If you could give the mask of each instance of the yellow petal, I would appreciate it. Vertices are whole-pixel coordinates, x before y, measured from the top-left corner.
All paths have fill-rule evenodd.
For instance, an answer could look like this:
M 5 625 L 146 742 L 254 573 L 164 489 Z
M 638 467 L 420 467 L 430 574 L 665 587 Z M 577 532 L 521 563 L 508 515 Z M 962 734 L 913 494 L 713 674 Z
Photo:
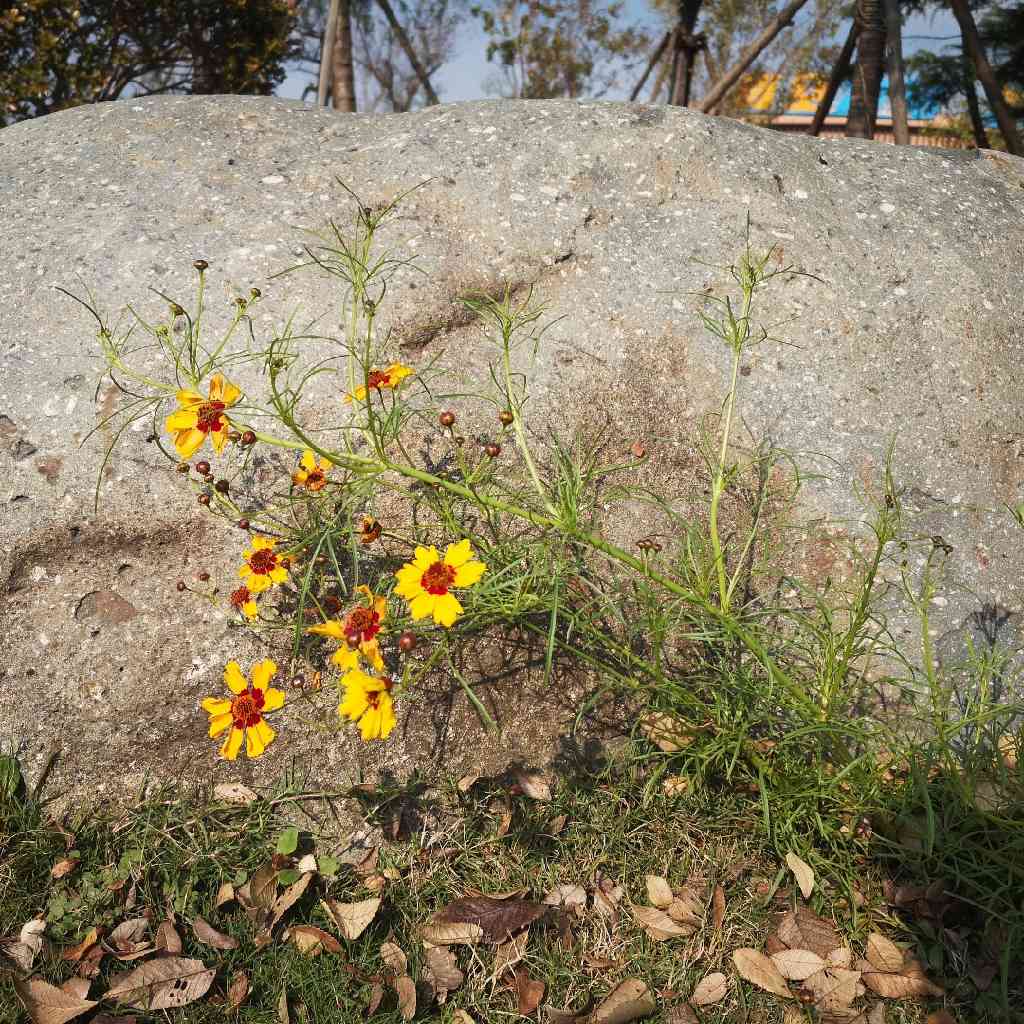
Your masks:
M 478 582 L 486 570 L 486 565 L 478 561 L 469 561 L 460 566 L 456 570 L 455 577 L 453 583 L 454 587 L 468 587 Z
M 344 697 L 339 706 L 338 710 L 339 716 L 355 721 L 359 719 L 368 708 L 365 692 L 358 688 L 346 689 Z
M 217 736 L 232 724 L 233 716 L 229 709 L 228 712 L 218 715 L 212 717 L 209 724 L 209 736 L 212 738 Z
M 399 363 L 394 363 L 385 370 L 389 377 L 389 381 L 392 387 L 396 385 L 407 377 L 413 374 L 414 371 L 409 367 Z
M 343 672 L 347 672 L 358 667 L 359 663 L 359 656 L 357 652 L 349 648 L 347 644 L 343 644 L 331 657 L 331 661 Z
M 473 554 L 471 543 L 468 538 L 455 544 L 451 544 L 447 547 L 444 560 L 445 564 L 454 568 L 461 566 L 472 558 Z
M 323 472 L 326 473 L 333 468 L 333 464 L 329 459 L 323 458 L 320 463 L 320 467 Z
M 198 414 L 195 410 L 180 409 L 169 416 L 168 416 L 165 422 L 165 429 L 169 432 L 185 431 L 196 427 L 198 422 Z
M 252 551 L 267 549 L 265 550 L 271 550 L 275 548 L 278 542 L 275 538 L 260 535 L 252 538 Z
M 308 478 L 309 474 L 301 469 L 292 474 L 292 481 L 294 485 L 299 486 L 303 485 Z
M 194 391 L 188 390 L 179 390 L 176 394 L 176 398 L 180 406 L 186 409 L 192 406 L 201 404 L 207 400 Z
M 321 624 L 307 628 L 306 633 L 327 636 L 340 641 L 344 641 L 345 637 L 345 633 L 341 622 L 337 620 L 329 620 Z
M 304 452 L 300 461 L 300 466 L 309 473 L 316 469 L 316 460 L 313 451 L 307 448 Z
M 353 688 L 363 692 L 376 690 L 380 688 L 379 682 L 359 669 L 355 668 L 344 675 L 341 680 L 341 684 L 347 690 Z
M 248 588 L 252 594 L 260 594 L 270 589 L 273 585 L 268 575 L 252 574 L 246 582 Z
M 223 402 L 227 407 L 236 403 L 242 392 L 218 373 L 212 376 L 209 385 L 209 400 Z
M 433 612 L 437 596 L 425 592 L 421 592 L 410 601 L 409 608 L 411 618 L 415 621 L 428 616 Z
M 378 640 L 375 638 L 367 642 L 360 644 L 360 650 L 363 655 L 370 663 L 376 671 L 382 671 L 384 667 L 383 659 L 381 655 Z
M 248 757 L 253 758 L 261 756 L 269 744 L 274 740 L 276 733 L 262 718 L 257 724 L 246 729 L 246 752 Z
M 271 659 L 266 659 L 253 666 L 251 670 L 252 682 L 254 689 L 265 690 L 270 680 L 277 672 L 277 665 Z
M 424 571 L 432 565 L 440 560 L 440 556 L 435 546 L 424 547 L 422 546 L 417 546 L 412 564 L 422 571 Z
M 282 567 L 278 567 L 273 569 L 267 574 L 272 582 L 278 584 L 285 583 L 288 579 L 288 571 Z
M 284 705 L 286 697 L 284 692 L 273 687 L 266 689 L 263 711 L 268 713 L 280 709 Z
M 231 661 L 225 666 L 224 675 L 224 682 L 232 693 L 239 694 L 248 688 L 248 683 L 240 668 L 239 664 L 235 661 Z
M 216 453 L 221 455 L 228 442 L 228 427 L 224 419 L 221 420 L 223 426 L 219 429 L 210 433 L 211 442 Z
M 242 613 L 249 619 L 252 620 L 258 616 L 258 607 L 255 601 L 250 600 L 244 603 L 241 608 Z
M 395 573 L 398 582 L 395 591 L 398 595 L 409 599 L 413 598 L 422 591 L 422 577 L 425 570 L 414 565 L 408 563 Z
M 229 711 L 231 707 L 231 701 L 225 698 L 210 698 L 206 698 L 200 703 L 203 710 L 212 715 L 221 715 Z
M 197 428 L 178 432 L 175 436 L 175 448 L 182 460 L 189 460 L 203 445 L 206 435 Z
M 387 599 L 383 596 L 373 598 L 372 608 L 377 614 L 381 623 L 383 623 L 387 616 Z
M 241 748 L 245 730 L 232 728 L 219 751 L 220 757 L 230 760 L 236 759 Z
M 450 627 L 457 620 L 464 610 L 462 606 L 452 593 L 437 596 L 433 611 L 434 622 L 445 627 Z
M 360 720 L 360 728 L 363 741 L 385 738 L 395 726 L 395 720 L 391 697 L 384 693 L 379 699 L 378 708 L 369 708 Z

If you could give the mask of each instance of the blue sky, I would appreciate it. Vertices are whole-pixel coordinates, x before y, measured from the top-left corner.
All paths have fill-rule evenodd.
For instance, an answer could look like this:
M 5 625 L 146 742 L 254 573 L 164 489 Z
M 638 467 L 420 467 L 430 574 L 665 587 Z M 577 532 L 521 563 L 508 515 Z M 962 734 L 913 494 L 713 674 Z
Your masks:
M 483 83 L 494 68 L 486 60 L 486 41 L 477 18 L 467 18 L 460 28 L 455 59 L 443 68 L 433 80 L 443 103 L 486 98 Z M 944 11 L 935 15 L 925 16 L 919 15 L 908 18 L 904 27 L 904 49 L 908 54 L 922 48 L 939 51 L 949 43 L 940 39 L 922 37 L 944 37 L 957 35 L 957 25 L 952 13 Z M 310 80 L 306 74 L 291 74 L 276 93 L 291 98 L 298 98 Z M 626 0 L 626 17 L 631 13 L 638 22 L 650 19 L 650 6 L 643 0 Z M 609 94 L 608 99 L 625 99 L 624 95 Z

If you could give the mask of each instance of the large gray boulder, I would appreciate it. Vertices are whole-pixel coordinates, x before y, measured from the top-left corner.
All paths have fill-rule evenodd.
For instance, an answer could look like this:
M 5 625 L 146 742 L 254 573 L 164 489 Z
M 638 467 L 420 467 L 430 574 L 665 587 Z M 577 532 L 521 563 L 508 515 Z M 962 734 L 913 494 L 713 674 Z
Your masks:
M 181 598 L 174 584 L 205 569 L 227 580 L 237 562 L 237 539 L 201 514 L 140 434 L 119 449 L 101 480 L 98 513 L 92 499 L 107 429 L 80 444 L 118 404 L 115 390 L 95 387 L 100 368 L 91 319 L 54 286 L 92 295 L 112 320 L 128 302 L 157 315 L 165 306 L 149 289 L 190 297 L 196 257 L 210 261 L 211 297 L 226 320 L 232 295 L 263 289 L 256 329 L 268 331 L 296 306 L 320 314 L 337 301 L 337 287 L 311 274 L 267 280 L 293 262 L 308 229 L 350 219 L 352 206 L 336 177 L 375 203 L 431 179 L 408 199 L 384 240 L 410 243 L 426 276 L 399 275 L 389 293 L 390 317 L 410 362 L 435 356 L 469 378 L 482 371 L 482 342 L 457 312 L 456 295 L 508 281 L 530 286 L 561 320 L 546 336 L 536 368 L 535 407 L 570 425 L 606 416 L 626 439 L 646 437 L 666 479 L 694 480 L 691 441 L 698 418 L 717 408 L 726 383 L 727 353 L 698 326 L 694 293 L 723 279 L 706 265 L 730 263 L 742 249 L 748 216 L 752 242 L 813 275 L 778 281 L 769 316 L 787 345 L 769 342 L 752 351 L 743 385 L 744 430 L 770 437 L 828 474 L 806 491 L 804 513 L 837 517 L 854 534 L 862 508 L 856 493 L 876 481 L 891 437 L 915 532 L 942 535 L 953 548 L 933 627 L 951 652 L 976 635 L 1017 647 L 1024 548 L 1003 506 L 1024 500 L 1024 161 L 1000 155 L 792 137 L 678 109 L 612 103 L 478 102 L 390 116 L 341 115 L 266 98 L 151 98 L 81 108 L 0 130 L 0 222 L 6 262 L 0 284 L 0 502 L 2 506 L 0 724 L 37 772 L 58 745 L 57 777 L 69 793 L 124 789 L 147 776 L 273 778 L 290 754 L 310 758 L 316 774 L 341 782 L 366 769 L 403 775 L 434 760 L 493 769 L 514 756 L 543 761 L 566 731 L 565 701 L 517 679 L 488 698 L 504 724 L 500 736 L 485 739 L 463 701 L 424 695 L 389 745 L 366 749 L 353 734 L 325 744 L 298 726 L 300 706 L 286 712 L 276 756 L 219 768 L 197 700 L 219 690 L 223 660 L 257 653 L 216 606 Z M 827 575 L 842 546 L 822 543 L 810 552 L 811 571 Z M 913 651 L 913 623 L 894 606 L 894 627 Z M 481 656 L 503 668 L 501 651 Z

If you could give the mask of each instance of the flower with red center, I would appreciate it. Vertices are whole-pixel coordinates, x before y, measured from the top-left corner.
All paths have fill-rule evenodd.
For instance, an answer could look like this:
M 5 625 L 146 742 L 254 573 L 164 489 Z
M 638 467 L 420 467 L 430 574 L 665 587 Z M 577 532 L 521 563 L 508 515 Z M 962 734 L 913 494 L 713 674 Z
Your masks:
M 352 669 L 340 680 L 345 692 L 338 710 L 341 717 L 359 723 L 363 741 L 386 738 L 396 724 L 391 693 L 393 684 L 390 679 L 370 676 L 357 669 Z
M 225 668 L 224 679 L 226 685 L 233 695 L 232 699 L 207 698 L 202 701 L 202 708 L 210 715 L 209 736 L 215 737 L 228 730 L 227 735 L 219 751 L 221 757 L 231 760 L 236 758 L 245 739 L 247 757 L 258 758 L 277 735 L 264 719 L 264 715 L 282 707 L 285 701 L 285 693 L 268 685 L 277 670 L 275 663 L 268 659 L 253 666 L 251 684 L 244 676 L 237 662 L 230 661 Z
M 394 363 L 383 370 L 373 369 L 368 373 L 365 384 L 358 385 L 354 391 L 344 396 L 344 401 L 348 403 L 365 400 L 369 391 L 374 390 L 381 394 L 384 390 L 395 390 L 403 380 L 414 372 L 411 368 L 399 363 Z
M 248 590 L 254 595 L 262 593 L 274 586 L 287 581 L 288 575 L 285 565 L 286 560 L 274 552 L 278 540 L 272 538 L 257 536 L 252 538 L 252 547 L 244 553 L 245 562 L 237 571 Z
M 334 653 L 331 660 L 343 672 L 358 668 L 360 654 L 378 671 L 383 671 L 384 665 L 377 637 L 387 613 L 387 602 L 384 596 L 375 596 L 367 586 L 359 586 L 357 590 L 366 600 L 367 604 L 357 604 L 341 619 L 334 619 L 307 629 L 308 633 L 327 636 L 340 641 L 341 645 Z
M 220 455 L 227 443 L 231 423 L 225 411 L 236 403 L 241 396 L 241 391 L 218 373 L 210 378 L 208 399 L 193 391 L 184 389 L 177 392 L 177 398 L 180 408 L 165 420 L 165 429 L 174 436 L 175 448 L 182 459 L 190 459 L 209 437 L 214 450 Z
M 443 560 L 435 547 L 417 546 L 413 561 L 403 566 L 396 574 L 398 582 L 394 592 L 408 600 L 411 616 L 414 621 L 432 615 L 436 623 L 449 628 L 464 612 L 463 606 L 450 591 L 454 588 L 468 587 L 478 582 L 486 570 L 486 564 L 474 559 L 470 541 L 466 539 L 456 544 L 448 545 Z
M 232 592 L 229 599 L 231 606 L 241 613 L 249 620 L 254 620 L 258 614 L 258 610 L 257 605 L 249 588 L 243 585 Z
M 326 475 L 334 466 L 328 459 L 323 459 L 318 463 L 312 450 L 306 448 L 301 459 L 299 468 L 292 475 L 292 481 L 295 486 L 302 486 L 312 492 L 317 492 L 325 486 L 327 481 Z

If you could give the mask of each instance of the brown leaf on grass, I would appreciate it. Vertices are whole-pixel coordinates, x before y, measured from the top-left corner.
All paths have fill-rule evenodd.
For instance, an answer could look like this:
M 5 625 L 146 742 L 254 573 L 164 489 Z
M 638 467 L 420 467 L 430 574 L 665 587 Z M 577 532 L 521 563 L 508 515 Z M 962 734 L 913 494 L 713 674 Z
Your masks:
M 690 786 L 690 780 L 685 776 L 675 775 L 665 777 L 662 782 L 662 790 L 663 794 L 669 797 L 681 796 L 686 794 L 689 790 Z M 687 1012 L 692 1012 L 684 1004 L 683 1009 Z
M 201 943 L 220 950 L 238 949 L 238 940 L 219 932 L 207 923 L 202 917 L 196 916 L 193 921 L 193 929 L 196 939 Z
M 826 959 L 828 966 L 831 967 L 850 968 L 852 961 L 852 950 L 848 947 L 843 946 L 831 951 Z
M 388 970 L 395 975 L 403 975 L 408 973 L 408 961 L 406 955 L 396 943 L 388 941 L 381 944 L 380 951 L 380 956 Z
M 367 1008 L 364 1015 L 368 1017 L 373 1015 L 379 1007 L 383 999 L 385 992 L 384 986 L 379 982 L 375 982 L 371 984 L 368 996 Z
M 416 986 L 412 978 L 405 974 L 394 979 L 392 983 L 398 998 L 399 1010 L 403 1020 L 408 1021 L 412 1020 L 416 1012 L 417 995 Z
M 361 878 L 365 878 L 376 873 L 379 859 L 379 848 L 374 846 L 358 861 L 353 866 L 356 875 Z
M 732 958 L 737 971 L 741 977 L 762 989 L 773 993 L 783 998 L 792 998 L 792 994 L 789 990 L 782 975 L 772 959 L 752 948 L 739 948 L 733 951 Z
M 276 897 L 278 871 L 270 861 L 259 867 L 243 889 L 239 891 L 238 895 L 245 898 L 252 907 L 264 911 L 269 910 L 275 901 Z
M 215 974 L 215 969 L 207 969 L 201 961 L 187 958 L 171 957 L 152 961 L 123 974 L 112 977 L 110 987 L 104 997 L 140 1009 L 152 1010 L 178 1008 L 202 998 L 210 988 Z
M 91 985 L 91 981 L 85 978 L 75 977 L 66 981 L 60 986 L 61 990 L 71 995 L 83 1000 L 87 999 Z
M 804 899 L 809 899 L 814 889 L 814 872 L 807 863 L 791 851 L 786 854 L 786 863 L 792 872 L 796 880 Z
M 717 884 L 713 892 L 712 904 L 712 923 L 714 931 L 718 932 L 722 929 L 724 922 L 726 910 L 726 900 L 723 886 Z
M 518 1013 L 523 1016 L 529 1016 L 535 1012 L 539 1006 L 544 994 L 546 986 L 542 980 L 531 978 L 527 971 L 520 969 L 513 972 L 513 986 L 516 996 Z
M 853 1001 L 863 990 L 860 986 L 861 975 L 859 971 L 839 968 L 829 968 L 809 976 L 803 983 L 803 990 L 813 996 L 816 1008 L 823 1014 L 841 1014 L 849 1009 Z
M 106 936 L 105 943 L 110 951 L 118 953 L 134 953 L 141 944 L 145 944 L 149 929 L 148 918 L 140 917 L 121 922 Z
M 539 802 L 550 802 L 552 795 L 551 786 L 540 773 L 520 771 L 515 774 L 515 783 L 525 796 Z
M 587 898 L 585 889 L 581 885 L 571 884 L 558 884 L 544 898 L 543 902 L 549 906 L 585 907 Z
M 281 893 L 270 908 L 266 928 L 267 932 L 271 932 L 285 914 L 303 895 L 314 876 L 313 872 L 307 872 Z
M 671 918 L 666 912 L 655 907 L 643 906 L 634 906 L 630 909 L 636 921 L 642 926 L 649 936 L 657 941 L 665 941 L 671 938 L 693 935 L 696 930 L 695 926 L 688 924 L 681 924 Z
M 676 752 L 693 742 L 694 730 L 681 721 L 663 712 L 655 712 L 644 717 L 639 723 L 641 734 L 665 752 L 671 753 Z
M 241 1006 L 248 996 L 250 989 L 250 984 L 247 974 L 243 971 L 239 971 L 233 975 L 230 981 L 227 992 L 227 1005 L 229 1010 L 236 1010 Z
M 593 896 L 593 906 L 595 911 L 603 917 L 615 917 L 618 912 L 618 906 L 625 894 L 623 887 L 607 876 L 598 875 Z
M 664 877 L 648 874 L 645 879 L 649 902 L 655 907 L 663 911 L 673 902 L 674 894 L 670 885 Z
M 958 1024 L 956 1019 L 947 1009 L 940 1009 L 929 1014 L 926 1020 L 926 1024 Z
M 766 938 L 764 952 L 770 956 L 778 952 L 783 951 L 789 948 L 774 932 Z
M 550 835 L 558 835 L 564 830 L 569 817 L 565 814 L 560 814 L 553 818 L 547 825 L 547 830 Z
M 877 971 L 865 971 L 861 976 L 864 986 L 884 998 L 895 999 L 944 995 L 944 990 L 925 977 L 916 975 L 888 973 Z
M 499 943 L 525 928 L 544 914 L 548 909 L 545 904 L 520 898 L 498 900 L 488 896 L 462 898 L 454 901 L 433 915 L 427 924 L 433 928 L 443 928 L 450 925 L 475 925 L 481 929 L 481 936 L 485 941 Z M 450 944 L 451 940 L 438 940 L 425 936 L 433 944 Z
M 87 1000 L 66 992 L 40 979 L 15 979 L 13 983 L 15 991 L 29 1016 L 33 1024 L 63 1024 L 82 1014 L 98 1005 L 98 1001 Z
M 665 1018 L 666 1024 L 700 1024 L 700 1020 L 689 1003 L 680 1003 L 666 1011 Z
M 621 965 L 621 961 L 611 958 L 594 956 L 589 954 L 584 954 L 582 960 L 585 965 L 596 970 L 606 970 L 617 967 Z
M 165 920 L 158 927 L 155 934 L 154 943 L 156 951 L 160 954 L 175 955 L 180 954 L 183 948 L 181 939 L 171 920 Z
M 817 954 L 809 950 L 795 949 L 789 949 L 772 954 L 770 958 L 784 979 L 801 981 L 824 969 L 825 961 Z
M 654 998 L 646 984 L 641 979 L 631 978 L 623 981 L 598 1005 L 589 1018 L 589 1024 L 625 1024 L 649 1016 L 655 1011 L 656 1005 Z
M 26 974 L 30 972 L 35 955 L 32 947 L 22 942 L 8 938 L 0 938 L 0 970 L 7 970 L 16 969 Z
M 885 973 L 898 973 L 902 971 L 905 959 L 904 952 L 894 943 L 879 932 L 871 932 L 868 937 L 866 953 L 867 960 L 875 970 Z
M 77 867 L 79 863 L 79 858 L 65 858 L 55 863 L 51 869 L 50 875 L 54 879 L 60 879 L 65 877 L 74 871 Z
M 454 1011 L 451 1020 L 451 1024 L 476 1024 L 476 1023 L 469 1013 L 463 1009 L 459 1008 Z
M 81 942 L 74 946 L 64 949 L 61 954 L 62 959 L 75 963 L 80 961 L 99 943 L 100 937 L 100 930 L 96 928 L 91 928 Z
M 631 453 L 635 458 L 640 459 L 644 458 L 646 454 L 646 447 L 642 441 L 638 440 L 631 445 L 630 450 Z
M 333 935 L 315 926 L 300 925 L 289 927 L 287 937 L 301 952 L 310 956 L 317 956 L 322 950 L 335 954 L 343 954 L 343 948 Z
M 841 937 L 832 925 L 805 906 L 799 905 L 792 911 L 786 913 L 777 927 L 777 936 L 790 948 L 808 949 L 825 959 L 832 950 L 844 945 Z
M 491 980 L 497 980 L 507 971 L 520 962 L 525 955 L 529 939 L 529 926 L 522 932 L 506 941 L 499 944 L 496 950 Z
M 711 1005 L 720 1001 L 728 994 L 729 980 L 725 974 L 716 971 L 704 977 L 695 987 L 689 1001 L 692 1006 L 699 1007 Z
M 47 923 L 43 917 L 35 917 L 26 922 L 20 930 L 19 941 L 30 948 L 35 956 L 41 953 L 45 944 L 45 931 Z
M 458 790 L 462 793 L 467 793 L 479 779 L 481 777 L 479 773 L 471 773 L 461 777 L 456 784 Z
M 295 869 L 302 874 L 311 873 L 316 873 L 318 869 L 316 858 L 312 853 L 307 853 L 299 859 L 298 863 L 295 865 Z
M 220 783 L 214 786 L 213 793 L 214 797 L 223 802 L 239 806 L 247 806 L 259 799 L 258 794 L 247 786 L 239 783 Z
M 480 925 L 467 922 L 434 922 L 429 920 L 420 927 L 420 936 L 425 943 L 442 946 L 460 944 L 474 945 L 483 939 L 484 931 Z
M 279 1024 L 291 1024 L 288 1004 L 287 993 L 287 989 L 282 989 L 276 1007 L 278 1020 Z
M 443 1004 L 446 1000 L 448 993 L 457 990 L 464 982 L 464 975 L 457 965 L 455 954 L 447 947 L 429 946 L 425 952 L 425 963 L 422 977 L 431 987 L 439 1004 Z
M 381 898 L 374 897 L 370 899 L 351 903 L 344 903 L 331 899 L 321 901 L 330 918 L 338 928 L 344 938 L 350 941 L 357 939 L 365 930 L 373 920 L 381 904 Z
M 223 906 L 238 899 L 233 885 L 228 882 L 224 882 L 219 886 L 215 899 L 215 908 L 219 909 Z

